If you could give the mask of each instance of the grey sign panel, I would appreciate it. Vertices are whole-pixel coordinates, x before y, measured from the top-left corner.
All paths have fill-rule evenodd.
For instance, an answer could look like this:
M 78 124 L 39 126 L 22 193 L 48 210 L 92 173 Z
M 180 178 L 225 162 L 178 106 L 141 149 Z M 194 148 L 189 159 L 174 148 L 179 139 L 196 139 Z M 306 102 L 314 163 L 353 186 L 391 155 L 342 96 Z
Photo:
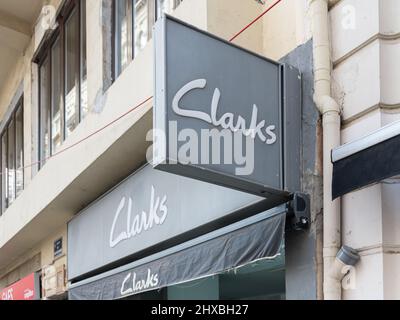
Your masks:
M 266 210 L 266 200 L 257 196 L 156 170 L 147 165 L 128 178 L 114 189 L 77 215 L 68 225 L 68 276 L 71 280 L 118 261 L 136 254 L 151 247 L 158 246 L 172 239 L 176 243 L 187 240 L 200 234 L 222 226 L 234 219 L 239 219 Z
M 285 161 L 285 141 L 298 141 L 300 130 L 300 74 L 292 68 L 290 72 L 284 72 L 285 66 L 248 51 L 165 15 L 157 24 L 155 28 L 155 91 L 154 124 L 156 134 L 165 132 L 165 140 L 155 136 L 154 151 L 154 168 L 252 193 L 268 198 L 274 201 L 284 200 L 291 190 L 291 185 L 285 184 L 285 171 L 298 165 Z M 198 143 L 189 151 L 196 156 L 187 158 L 187 153 L 181 153 L 197 136 Z M 244 165 L 236 156 L 239 150 L 249 157 Z M 244 149 L 250 141 L 254 144 L 254 154 Z M 247 165 L 255 168 L 245 173 L 237 170 L 243 168 Z M 299 151 L 299 146 L 292 143 L 291 147 L 295 148 L 291 155 Z M 291 108 L 291 117 L 285 116 L 286 108 Z M 295 85 L 295 94 L 289 99 L 291 88 Z M 294 125 L 286 129 L 288 120 Z M 231 133 L 231 141 L 223 135 Z M 294 161 L 299 161 L 297 154 Z

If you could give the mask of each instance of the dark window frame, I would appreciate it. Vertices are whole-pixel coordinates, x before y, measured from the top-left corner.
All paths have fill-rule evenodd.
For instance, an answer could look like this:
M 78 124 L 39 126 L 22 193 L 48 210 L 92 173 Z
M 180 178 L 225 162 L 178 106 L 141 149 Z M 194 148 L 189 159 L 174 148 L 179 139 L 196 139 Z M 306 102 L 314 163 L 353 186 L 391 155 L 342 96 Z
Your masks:
M 4 213 L 19 196 L 17 193 L 17 171 L 22 169 L 22 190 L 24 189 L 25 179 L 24 171 L 25 167 L 24 163 L 25 159 L 25 153 L 24 144 L 25 140 L 24 135 L 24 95 L 22 94 L 17 101 L 6 121 L 0 134 L 0 160 L 1 182 L 0 187 L 1 193 L 0 204 L 0 217 Z M 10 202 L 8 192 L 9 194 L 9 176 L 8 171 L 6 175 L 3 171 L 3 158 L 5 153 L 6 168 L 8 169 L 9 157 L 9 129 L 12 123 L 14 124 L 14 168 L 14 179 L 13 183 L 14 187 L 14 197 L 11 203 Z M 17 127 L 16 123 L 17 115 L 21 110 L 22 118 L 21 136 L 22 140 L 21 142 L 22 150 L 22 167 L 18 168 L 17 165 Z M 4 135 L 6 138 L 6 151 L 4 150 L 2 144 Z
M 121 70 L 119 70 L 119 64 L 118 60 L 121 53 L 121 48 L 118 48 L 117 39 L 117 33 L 119 33 L 117 26 L 119 20 L 118 13 L 118 6 L 117 4 L 118 0 L 114 0 L 112 6 L 112 47 L 112 79 L 114 82 L 125 69 L 122 65 L 120 66 Z M 135 3 L 134 5 L 135 0 L 121 0 L 125 2 L 125 9 L 127 13 L 128 20 L 127 23 L 128 29 L 127 31 L 129 39 L 128 63 L 133 60 L 135 55 L 134 36 L 135 11 L 134 9 Z
M 48 81 L 49 89 L 48 91 L 50 95 L 49 99 L 50 103 L 49 110 L 50 123 L 49 134 L 49 156 L 54 154 L 52 146 L 53 128 L 52 119 L 53 121 L 53 101 L 52 96 L 53 92 L 52 83 L 52 49 L 58 40 L 60 44 L 60 72 L 61 70 L 60 82 L 62 101 L 60 108 L 61 120 L 61 144 L 66 140 L 66 116 L 65 118 L 66 107 L 65 103 L 66 97 L 66 90 L 65 86 L 66 80 L 66 61 L 65 52 L 66 46 L 65 27 L 68 20 L 77 9 L 79 23 L 76 42 L 77 44 L 77 60 L 75 74 L 78 78 L 77 95 L 76 101 L 78 102 L 78 124 L 83 120 L 82 109 L 82 77 L 83 73 L 82 62 L 82 49 L 85 44 L 82 43 L 82 29 L 87 33 L 86 22 L 86 17 L 87 11 L 86 4 L 86 0 L 67 0 L 61 9 L 56 19 L 57 27 L 51 34 L 43 47 L 34 59 L 38 67 L 38 148 L 37 152 L 38 160 L 38 171 L 46 164 L 46 159 L 42 159 L 42 112 L 41 69 L 48 58 L 49 62 L 49 73 L 50 77 Z M 84 29 L 81 25 L 85 25 Z M 87 55 L 86 60 L 87 63 Z
M 21 194 L 24 189 L 25 185 L 25 177 L 24 173 L 25 167 L 25 150 L 24 141 L 25 143 L 24 134 L 25 130 L 24 129 L 24 104 L 23 97 L 22 95 L 19 106 L 16 108 L 15 115 L 15 128 L 17 134 L 17 131 L 17 115 L 20 110 L 21 112 L 21 118 L 22 123 L 21 132 L 22 142 L 21 140 L 22 153 L 22 157 L 21 161 L 22 163 L 22 167 L 20 168 L 22 171 L 22 187 Z M 17 162 L 17 137 L 18 137 L 16 133 L 15 139 L 16 141 L 16 164 Z M 17 191 L 17 185 L 16 183 L 15 189 L 16 195 L 16 199 L 19 195 Z M 16 170 L 18 170 L 17 164 L 16 166 Z
M 118 43 L 117 38 L 118 37 L 117 32 L 118 34 L 117 24 L 119 20 L 118 15 L 117 5 L 117 1 L 113 0 L 112 9 L 112 37 L 111 41 L 112 45 L 112 58 L 111 56 L 112 68 L 111 72 L 112 82 L 113 82 L 122 74 L 125 68 L 121 66 L 121 70 L 118 70 L 118 65 L 119 63 L 117 59 L 119 59 L 118 54 L 121 50 L 117 47 Z M 135 31 L 135 4 L 136 0 L 122 0 L 125 1 L 129 19 L 128 24 L 128 35 L 130 35 L 129 44 L 130 49 L 130 53 L 127 65 L 132 62 L 135 58 L 136 53 L 135 48 Z M 152 37 L 152 27 L 157 20 L 158 16 L 159 0 L 148 0 L 147 22 L 148 24 L 148 42 Z M 182 0 L 169 0 L 173 2 L 173 11 L 184 1 Z M 130 11 L 127 9 L 129 8 L 128 3 L 130 3 Z

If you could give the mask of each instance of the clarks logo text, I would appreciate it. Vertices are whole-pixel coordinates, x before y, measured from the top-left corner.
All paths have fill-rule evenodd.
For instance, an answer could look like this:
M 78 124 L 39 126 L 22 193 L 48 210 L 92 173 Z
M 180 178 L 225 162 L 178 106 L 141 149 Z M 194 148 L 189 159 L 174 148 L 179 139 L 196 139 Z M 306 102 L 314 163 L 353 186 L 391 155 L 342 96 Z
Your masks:
M 155 189 L 153 185 L 151 188 L 150 205 L 149 211 L 147 212 L 143 210 L 132 218 L 133 200 L 130 196 L 128 202 L 126 197 L 122 198 L 116 211 L 111 228 L 109 240 L 109 246 L 113 248 L 122 242 L 138 235 L 153 228 L 154 226 L 163 224 L 167 218 L 168 212 L 166 203 L 167 201 L 167 196 L 160 197 L 155 195 Z M 126 209 L 127 214 L 126 217 L 126 226 L 124 231 L 121 231 L 117 236 L 115 233 L 116 226 L 124 209 Z
M 172 108 L 175 113 L 181 116 L 195 118 L 221 128 L 230 130 L 233 132 L 239 132 L 246 136 L 250 136 L 253 140 L 257 137 L 263 142 L 269 145 L 273 144 L 278 140 L 275 132 L 276 128 L 275 125 L 267 125 L 265 120 L 258 121 L 258 107 L 253 103 L 252 115 L 250 124 L 246 123 L 246 121 L 240 114 L 235 121 L 234 113 L 226 113 L 219 117 L 217 115 L 221 97 L 221 93 L 219 89 L 215 88 L 211 103 L 210 114 L 200 111 L 184 109 L 180 108 L 180 101 L 189 92 L 196 89 L 204 89 L 208 81 L 204 79 L 198 79 L 188 83 L 177 92 L 172 102 Z
M 147 271 L 147 275 L 146 279 L 142 279 L 138 280 L 137 278 L 137 274 L 135 272 L 127 274 L 122 283 L 120 294 L 123 296 L 140 292 L 149 289 L 155 288 L 157 287 L 159 283 L 159 278 L 157 273 L 153 274 L 151 270 L 149 268 Z

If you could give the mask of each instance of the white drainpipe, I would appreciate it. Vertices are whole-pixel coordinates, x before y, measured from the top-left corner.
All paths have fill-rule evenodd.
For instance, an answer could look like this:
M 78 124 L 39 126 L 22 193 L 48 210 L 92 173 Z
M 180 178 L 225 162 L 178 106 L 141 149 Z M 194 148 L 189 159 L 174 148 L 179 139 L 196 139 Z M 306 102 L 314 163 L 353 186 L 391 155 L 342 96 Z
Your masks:
M 314 62 L 314 101 L 322 115 L 323 129 L 323 260 L 324 270 L 323 291 L 325 300 L 341 300 L 341 281 L 343 277 L 341 273 L 343 265 L 336 257 L 339 251 L 341 243 L 340 199 L 332 200 L 332 173 L 331 150 L 340 145 L 340 127 L 341 123 L 340 110 L 338 103 L 332 98 L 331 89 L 331 73 L 332 69 L 330 39 L 329 38 L 328 0 L 309 0 L 310 7 L 312 14 L 313 54 Z

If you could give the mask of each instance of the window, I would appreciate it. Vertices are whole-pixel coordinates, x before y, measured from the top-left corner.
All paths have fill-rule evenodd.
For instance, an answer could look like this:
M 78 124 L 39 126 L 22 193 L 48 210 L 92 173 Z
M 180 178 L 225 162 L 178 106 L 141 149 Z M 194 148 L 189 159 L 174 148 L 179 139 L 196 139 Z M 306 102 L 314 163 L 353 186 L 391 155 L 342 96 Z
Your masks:
M 144 48 L 148 41 L 150 37 L 149 28 L 150 30 L 150 25 L 149 25 L 151 17 L 150 11 L 151 7 L 148 0 L 145 1 L 141 0 L 135 0 L 134 11 L 134 57 Z
M 80 75 L 77 71 L 79 67 L 79 26 L 78 13 L 76 7 L 66 21 L 65 26 L 65 100 L 65 134 L 67 138 L 74 129 L 75 129 L 79 122 L 79 94 L 78 90 L 79 86 L 79 79 Z
M 2 179 L 1 186 L 2 191 L 1 204 L 2 202 L 1 212 L 4 212 L 15 200 L 22 192 L 24 185 L 24 159 L 23 142 L 24 144 L 23 135 L 23 99 L 21 98 L 17 104 L 15 109 L 12 113 L 1 134 L 1 174 Z
M 51 39 L 39 58 L 39 136 L 39 151 L 40 167 L 44 165 L 47 159 L 59 150 L 64 140 L 71 134 L 88 112 L 87 91 L 86 20 L 86 0 L 68 0 L 57 20 L 58 26 Z
M 16 171 L 15 176 L 16 174 L 15 192 L 17 198 L 22 192 L 24 187 L 24 171 L 23 169 L 24 165 L 23 160 L 24 162 L 24 149 L 23 142 L 24 144 L 23 133 L 23 110 L 22 106 L 18 109 L 15 115 L 15 125 L 16 139 L 15 143 L 16 147 L 16 155 L 15 153 L 16 161 Z
M 115 0 L 114 5 L 114 27 L 115 31 L 114 40 L 114 78 L 118 77 L 127 66 L 146 45 L 151 36 L 151 31 L 154 21 L 164 13 L 171 13 L 183 0 L 158 0 L 154 1 L 144 0 Z
M 40 97 L 39 95 L 40 103 L 40 159 L 43 160 L 47 158 L 50 154 L 50 107 L 51 103 L 50 98 L 50 59 L 46 58 L 40 69 Z
M 115 14 L 116 32 L 115 38 L 116 46 L 115 44 L 116 54 L 115 52 L 116 60 L 116 68 L 115 73 L 118 75 L 125 69 L 129 62 L 133 57 L 133 47 L 131 41 L 132 27 L 133 15 L 132 11 L 133 1 L 121 0 L 115 0 L 115 8 L 116 16 Z
M 59 36 L 54 43 L 51 50 L 51 56 L 52 66 L 51 70 L 52 76 L 51 75 L 52 92 L 51 96 L 52 100 L 51 106 L 51 125 L 52 129 L 51 148 L 54 152 L 57 152 L 62 143 L 62 125 L 61 121 L 62 117 L 63 94 L 62 85 L 61 62 L 61 44 Z M 50 114 L 44 113 L 44 119 L 49 119 Z M 44 148 L 44 150 L 49 150 L 49 148 Z M 47 82 L 48 87 L 51 84 Z

